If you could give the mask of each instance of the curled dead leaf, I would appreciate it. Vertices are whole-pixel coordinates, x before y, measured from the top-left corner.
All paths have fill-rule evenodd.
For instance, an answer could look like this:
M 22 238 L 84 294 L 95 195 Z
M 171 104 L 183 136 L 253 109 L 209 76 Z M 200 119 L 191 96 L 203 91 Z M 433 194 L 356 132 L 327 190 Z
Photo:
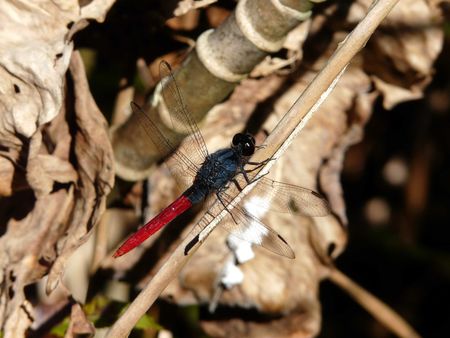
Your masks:
M 74 338 L 82 336 L 85 337 L 94 337 L 95 329 L 93 325 L 87 318 L 80 304 L 77 303 L 72 306 L 70 318 L 70 323 L 64 337 L 67 338 Z
M 94 225 L 103 209 L 105 196 L 111 187 L 113 178 L 111 152 L 104 122 L 97 124 L 89 131 L 98 135 L 94 143 L 103 148 L 95 148 L 85 161 L 89 163 L 98 156 L 103 159 L 102 167 L 70 162 L 71 146 L 80 143 L 70 133 L 63 106 L 66 86 L 65 77 L 73 49 L 72 35 L 86 23 L 85 18 L 102 20 L 113 1 L 92 1 L 86 6 L 77 1 L 70 1 L 63 4 L 50 1 L 39 2 L 8 0 L 0 2 L 0 112 L 0 172 L 3 179 L 0 185 L 0 194 L 8 197 L 2 200 L 1 218 L 3 222 L 0 240 L 0 278 L 2 285 L 0 292 L 0 323 L 5 337 L 23 337 L 33 319 L 33 308 L 25 299 L 24 288 L 46 274 L 57 256 L 78 245 L 77 241 Z M 80 207 L 84 189 L 92 191 L 92 199 L 86 208 Z M 71 218 L 84 212 L 86 216 L 71 223 Z M 78 228 L 78 236 L 74 239 L 68 234 Z M 101 119 L 98 109 L 89 113 Z M 86 170 L 90 175 L 91 181 L 84 179 Z M 87 91 L 81 95 L 89 95 Z
M 389 109 L 401 102 L 417 99 L 423 97 L 423 91 L 430 82 L 433 74 L 433 64 L 442 49 L 444 33 L 439 23 L 438 13 L 432 5 L 426 1 L 407 0 L 400 3 L 395 7 L 368 43 L 367 47 L 364 51 L 365 68 L 368 73 L 373 74 L 374 86 L 383 94 L 383 104 L 385 108 Z M 349 17 L 349 22 L 358 22 L 365 10 L 372 2 L 368 0 L 362 0 L 350 8 Z
M 50 271 L 47 286 L 47 293 L 56 287 L 68 258 L 79 246 L 87 240 L 93 227 L 98 221 L 105 207 L 105 199 L 113 184 L 114 178 L 112 151 L 108 136 L 107 125 L 101 113 L 98 109 L 90 93 L 81 57 L 78 53 L 74 53 L 70 67 L 71 75 L 74 85 L 74 94 L 75 102 L 74 109 L 77 132 L 75 136 L 75 152 L 77 159 L 79 178 L 82 184 L 78 185 L 78 197 L 75 201 L 74 209 L 66 229 L 67 237 L 61 240 L 57 258 Z

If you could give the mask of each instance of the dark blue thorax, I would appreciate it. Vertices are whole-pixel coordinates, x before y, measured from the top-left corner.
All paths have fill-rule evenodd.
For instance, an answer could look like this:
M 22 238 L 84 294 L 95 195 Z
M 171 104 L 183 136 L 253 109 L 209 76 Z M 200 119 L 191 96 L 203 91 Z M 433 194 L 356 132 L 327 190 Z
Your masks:
M 217 151 L 207 157 L 198 172 L 194 180 L 194 184 L 186 193 L 192 203 L 198 203 L 205 199 L 210 193 L 217 191 L 226 186 L 229 181 L 236 175 L 241 164 L 241 157 L 235 149 L 231 148 L 225 148 Z

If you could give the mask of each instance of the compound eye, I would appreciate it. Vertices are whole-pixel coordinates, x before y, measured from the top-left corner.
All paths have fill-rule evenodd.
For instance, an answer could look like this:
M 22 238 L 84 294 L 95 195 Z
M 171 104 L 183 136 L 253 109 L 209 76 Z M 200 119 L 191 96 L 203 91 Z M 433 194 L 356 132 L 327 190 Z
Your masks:
M 246 141 L 243 145 L 242 155 L 243 154 L 245 156 L 249 156 L 253 155 L 255 147 L 253 143 L 247 142 Z
M 236 134 L 235 134 L 232 140 L 232 144 L 233 146 L 237 146 L 239 144 L 243 141 L 243 137 L 244 135 L 240 133 Z

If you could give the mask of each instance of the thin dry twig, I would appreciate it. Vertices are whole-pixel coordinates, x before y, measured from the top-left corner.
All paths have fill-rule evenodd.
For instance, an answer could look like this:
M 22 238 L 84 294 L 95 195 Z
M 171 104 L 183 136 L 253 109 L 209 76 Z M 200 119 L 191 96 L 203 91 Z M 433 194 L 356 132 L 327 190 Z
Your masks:
M 329 279 L 348 293 L 353 298 L 375 318 L 387 328 L 400 337 L 411 338 L 419 338 L 420 336 L 401 316 L 394 311 L 386 304 L 363 288 L 353 281 L 339 270 L 332 268 Z
M 318 74 L 267 138 L 265 142 L 266 147 L 261 149 L 252 157 L 251 161 L 261 161 L 268 158 L 278 158 L 286 149 L 336 84 L 337 80 L 353 57 L 362 49 L 367 41 L 383 19 L 387 16 L 398 0 L 380 0 L 374 2 L 366 16 L 355 28 L 340 45 L 324 68 Z M 149 308 L 173 278 L 175 278 L 184 265 L 199 247 L 201 240 L 185 255 L 184 249 L 192 240 L 197 235 L 192 231 L 174 251 L 154 277 L 130 305 L 124 313 L 109 330 L 107 337 L 127 337 L 138 320 Z M 203 230 L 201 238 L 204 240 L 226 214 L 226 209 Z M 240 192 L 233 194 L 234 198 L 231 205 L 236 205 L 252 188 L 251 184 Z M 269 170 L 274 161 L 269 161 L 266 166 L 257 175 L 262 175 Z

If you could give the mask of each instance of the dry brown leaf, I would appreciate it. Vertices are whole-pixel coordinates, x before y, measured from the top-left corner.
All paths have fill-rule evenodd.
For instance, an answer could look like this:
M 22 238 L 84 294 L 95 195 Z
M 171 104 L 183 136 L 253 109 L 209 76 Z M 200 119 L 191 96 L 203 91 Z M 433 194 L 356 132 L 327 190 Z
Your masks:
M 0 322 L 4 325 L 6 337 L 22 337 L 24 332 L 19 333 L 16 328 L 20 327 L 26 329 L 33 319 L 32 306 L 24 306 L 26 302 L 24 291 L 25 286 L 38 280 L 48 269 L 48 265 L 54 258 L 53 247 L 59 238 L 61 224 L 64 224 L 73 201 L 73 189 L 67 190 L 60 190 L 37 199 L 29 195 L 21 196 L 22 205 L 13 202 L 10 209 L 14 214 L 9 220 L 7 230 L 0 239 L 0 247 L 2 251 L 0 258 L 1 273 L 0 278 L 3 282 L 0 294 Z M 22 319 L 31 318 L 26 321 L 27 325 L 23 326 Z
M 2 154 L 0 157 L 0 196 L 10 196 L 13 191 L 17 189 L 17 187 L 13 187 L 14 183 L 14 166 L 13 161 L 9 159 L 7 154 Z
M 79 1 L 72 1 L 61 3 L 46 1 L 37 4 L 33 1 L 25 1 L 7 0 L 0 3 L 0 60 L 0 135 L 2 156 L 5 152 L 16 166 L 25 140 L 35 134 L 39 127 L 55 118 L 61 108 L 64 92 L 64 75 L 68 67 L 73 47 L 71 36 L 83 26 L 78 24 L 88 19 L 103 20 L 105 14 L 114 1 L 92 1 L 86 6 L 80 6 Z M 10 180 L 1 182 L 5 188 L 0 191 L 5 194 L 12 194 L 13 180 L 11 171 L 7 170 L 3 177 Z M 48 191 L 49 184 L 43 183 L 39 190 Z M 40 174 L 32 174 L 33 178 Z M 2 173 L 7 168 L 2 168 Z
M 230 14 L 230 11 L 222 7 L 221 7 L 213 5 L 206 8 L 206 16 L 208 20 L 209 25 L 213 28 L 215 28 L 222 24 Z
M 237 319 L 230 319 L 225 321 L 218 321 L 214 320 L 202 322 L 202 326 L 208 334 L 214 337 L 223 337 L 232 338 L 236 337 L 258 338 L 262 337 L 281 338 L 289 337 L 302 338 L 314 337 L 320 329 L 320 305 L 316 299 L 311 299 L 312 303 L 307 306 L 309 309 L 313 308 L 316 310 L 304 312 L 300 311 L 292 313 L 286 316 L 265 321 L 244 321 Z M 224 327 L 224 322 L 226 323 L 226 330 Z
M 184 15 L 190 11 L 194 9 L 198 9 L 203 7 L 207 7 L 218 0 L 196 0 L 198 1 L 190 0 L 183 0 L 179 2 L 177 7 L 174 11 L 174 15 L 176 16 L 180 16 Z
M 399 3 L 392 11 L 374 35 L 364 50 L 364 66 L 367 72 L 372 74 L 375 86 L 383 95 L 383 105 L 388 110 L 400 102 L 422 98 L 424 88 L 430 83 L 432 75 L 432 66 L 442 48 L 443 32 L 436 9 L 426 1 L 406 0 Z M 354 23 L 359 22 L 372 1 L 368 0 L 361 0 L 351 7 L 348 18 L 349 22 Z
M 67 338 L 74 338 L 82 336 L 85 337 L 94 337 L 95 329 L 93 325 L 87 318 L 83 311 L 82 307 L 77 303 L 72 306 L 70 319 L 70 323 L 64 337 Z
M 0 281 L 0 323 L 5 337 L 22 337 L 33 320 L 33 309 L 26 299 L 23 291 L 25 286 L 36 281 L 46 273 L 59 254 L 67 255 L 97 219 L 104 206 L 105 195 L 109 190 L 112 183 L 112 155 L 104 123 L 91 123 L 93 129 L 87 130 L 99 136 L 92 142 L 103 149 L 93 147 L 89 157 L 76 163 L 69 162 L 71 146 L 75 144 L 75 155 L 82 147 L 76 127 L 74 136 L 70 134 L 63 107 L 65 88 L 65 76 L 71 57 L 73 46 L 71 38 L 75 32 L 87 24 L 86 19 L 102 20 L 113 1 L 91 1 L 85 6 L 76 0 L 62 3 L 7 0 L 0 2 L 0 113 L 0 172 L 3 179 L 0 191 L 3 197 L 1 213 L 5 230 L 0 239 Z M 84 190 L 93 191 L 91 200 L 86 201 L 85 208 L 81 207 Z M 91 109 L 92 119 L 102 119 L 98 110 Z M 96 156 L 104 157 L 100 164 L 93 160 Z M 89 98 L 89 90 L 77 94 Z M 70 235 L 78 229 L 77 237 Z M 77 122 L 82 127 L 83 120 Z M 80 107 L 75 111 L 80 114 Z M 89 173 L 91 181 L 86 178 Z
M 34 319 L 31 314 L 32 312 L 32 307 L 31 303 L 26 300 L 24 300 L 20 308 L 18 308 L 10 315 L 10 319 L 4 328 L 5 337 L 22 337 Z
M 58 249 L 58 256 L 51 269 L 48 279 L 47 290 L 50 291 L 55 288 L 63 271 L 66 260 L 89 236 L 93 226 L 97 223 L 105 207 L 105 199 L 113 184 L 114 179 L 112 149 L 109 141 L 106 122 L 97 107 L 90 93 L 82 61 L 79 53 L 74 53 L 70 67 L 71 75 L 74 83 L 75 113 L 75 120 L 77 127 L 77 133 L 75 137 L 75 153 L 77 160 L 80 184 L 72 215 L 66 231 L 67 237 L 61 240 Z
M 55 156 L 46 154 L 38 154 L 28 160 L 28 165 L 29 169 L 27 173 L 27 180 L 37 197 L 43 196 L 49 194 L 53 189 L 55 183 L 65 183 L 76 182 L 77 178 L 77 173 L 70 163 Z

